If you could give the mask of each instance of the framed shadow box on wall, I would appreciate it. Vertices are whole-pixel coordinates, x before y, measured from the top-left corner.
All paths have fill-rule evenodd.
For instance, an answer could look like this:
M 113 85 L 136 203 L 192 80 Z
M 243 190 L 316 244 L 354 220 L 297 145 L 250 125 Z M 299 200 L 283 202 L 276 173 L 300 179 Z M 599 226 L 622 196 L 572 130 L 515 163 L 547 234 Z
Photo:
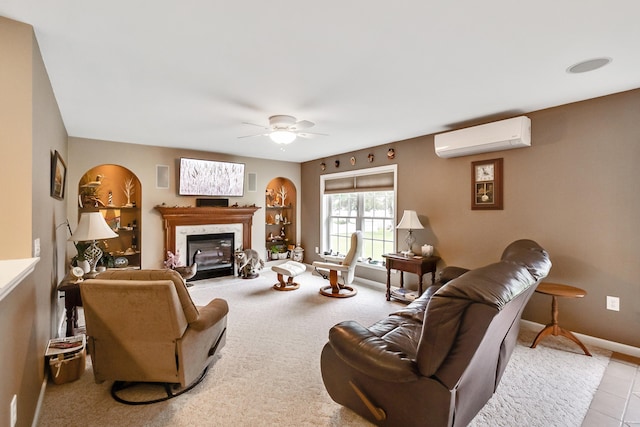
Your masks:
M 503 158 L 471 162 L 472 197 L 471 210 L 503 210 Z

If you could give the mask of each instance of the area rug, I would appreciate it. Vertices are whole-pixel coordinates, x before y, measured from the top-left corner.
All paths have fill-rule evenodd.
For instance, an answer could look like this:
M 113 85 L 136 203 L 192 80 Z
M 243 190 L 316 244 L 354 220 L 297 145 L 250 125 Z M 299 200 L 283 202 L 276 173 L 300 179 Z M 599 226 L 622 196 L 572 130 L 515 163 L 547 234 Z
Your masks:
M 368 326 L 404 305 L 385 299 L 383 287 L 357 284 L 358 295 L 346 299 L 326 298 L 317 291 L 326 281 L 308 272 L 297 277 L 301 289 L 285 292 L 273 290 L 276 274 L 265 268 L 257 279 L 213 279 L 196 282 L 189 290 L 196 304 L 202 305 L 216 297 L 225 298 L 229 303 L 227 343 L 202 383 L 188 393 L 166 402 L 144 406 L 129 406 L 116 403 L 109 394 L 110 383 L 94 384 L 89 358 L 86 373 L 77 381 L 61 385 L 48 384 L 39 420 L 39 426 L 235 426 L 371 426 L 367 421 L 332 401 L 324 389 L 320 371 L 320 353 L 332 325 L 344 320 L 355 320 Z M 473 426 L 579 426 L 608 362 L 608 352 L 592 348 L 594 357 L 583 356 L 564 343 L 547 338 L 534 349 L 528 348 L 533 332 L 523 331 L 521 339 L 507 368 L 498 392 L 473 421 Z

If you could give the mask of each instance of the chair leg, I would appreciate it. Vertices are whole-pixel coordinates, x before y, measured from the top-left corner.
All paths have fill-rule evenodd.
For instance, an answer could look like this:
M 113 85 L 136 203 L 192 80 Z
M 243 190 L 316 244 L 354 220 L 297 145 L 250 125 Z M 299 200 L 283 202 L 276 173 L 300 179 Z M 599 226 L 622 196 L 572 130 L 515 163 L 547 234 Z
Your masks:
M 347 285 L 342 285 L 338 283 L 338 275 L 336 270 L 330 270 L 329 280 L 331 284 L 326 286 L 321 287 L 319 291 L 322 295 L 331 297 L 340 298 L 344 298 L 351 297 L 357 294 L 357 289 Z
M 284 281 L 284 277 L 282 273 L 277 273 L 278 283 L 274 284 L 273 287 L 274 289 L 282 291 L 288 291 L 295 290 L 299 288 L 299 284 L 293 281 L 293 276 L 290 276 L 286 282 Z

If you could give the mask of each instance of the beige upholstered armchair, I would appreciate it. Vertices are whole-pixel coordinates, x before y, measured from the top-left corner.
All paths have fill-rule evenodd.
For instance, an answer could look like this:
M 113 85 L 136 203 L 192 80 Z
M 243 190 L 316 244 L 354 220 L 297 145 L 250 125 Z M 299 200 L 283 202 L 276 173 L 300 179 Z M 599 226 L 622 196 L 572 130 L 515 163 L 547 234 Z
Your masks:
M 168 397 L 154 401 L 170 399 L 169 384 L 186 388 L 175 395 L 180 394 L 200 382 L 216 353 L 225 343 L 228 306 L 224 299 L 214 299 L 204 307 L 195 306 L 180 275 L 172 270 L 110 270 L 100 274 L 94 279 L 86 280 L 80 284 L 88 338 L 88 348 L 92 363 L 95 382 L 100 383 L 106 380 L 115 381 L 111 394 L 119 401 L 114 391 L 120 386 L 116 383 L 164 383 Z
M 320 293 L 326 296 L 343 298 L 354 296 L 358 290 L 350 286 L 354 279 L 357 261 L 361 254 L 363 243 L 362 231 L 357 231 L 351 234 L 351 242 L 349 250 L 345 257 L 341 261 L 335 262 L 313 262 L 313 266 L 321 272 L 328 271 L 330 285 L 320 288 Z M 339 275 L 342 280 L 343 283 L 339 283 Z

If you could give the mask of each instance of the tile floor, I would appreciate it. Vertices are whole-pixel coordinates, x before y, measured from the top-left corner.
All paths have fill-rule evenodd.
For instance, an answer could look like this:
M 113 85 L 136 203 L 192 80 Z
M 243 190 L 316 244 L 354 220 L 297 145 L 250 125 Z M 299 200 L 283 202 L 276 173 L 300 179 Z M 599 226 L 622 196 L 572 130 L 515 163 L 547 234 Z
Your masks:
M 620 354 L 614 353 L 605 372 L 581 427 L 640 427 L 640 359 Z

